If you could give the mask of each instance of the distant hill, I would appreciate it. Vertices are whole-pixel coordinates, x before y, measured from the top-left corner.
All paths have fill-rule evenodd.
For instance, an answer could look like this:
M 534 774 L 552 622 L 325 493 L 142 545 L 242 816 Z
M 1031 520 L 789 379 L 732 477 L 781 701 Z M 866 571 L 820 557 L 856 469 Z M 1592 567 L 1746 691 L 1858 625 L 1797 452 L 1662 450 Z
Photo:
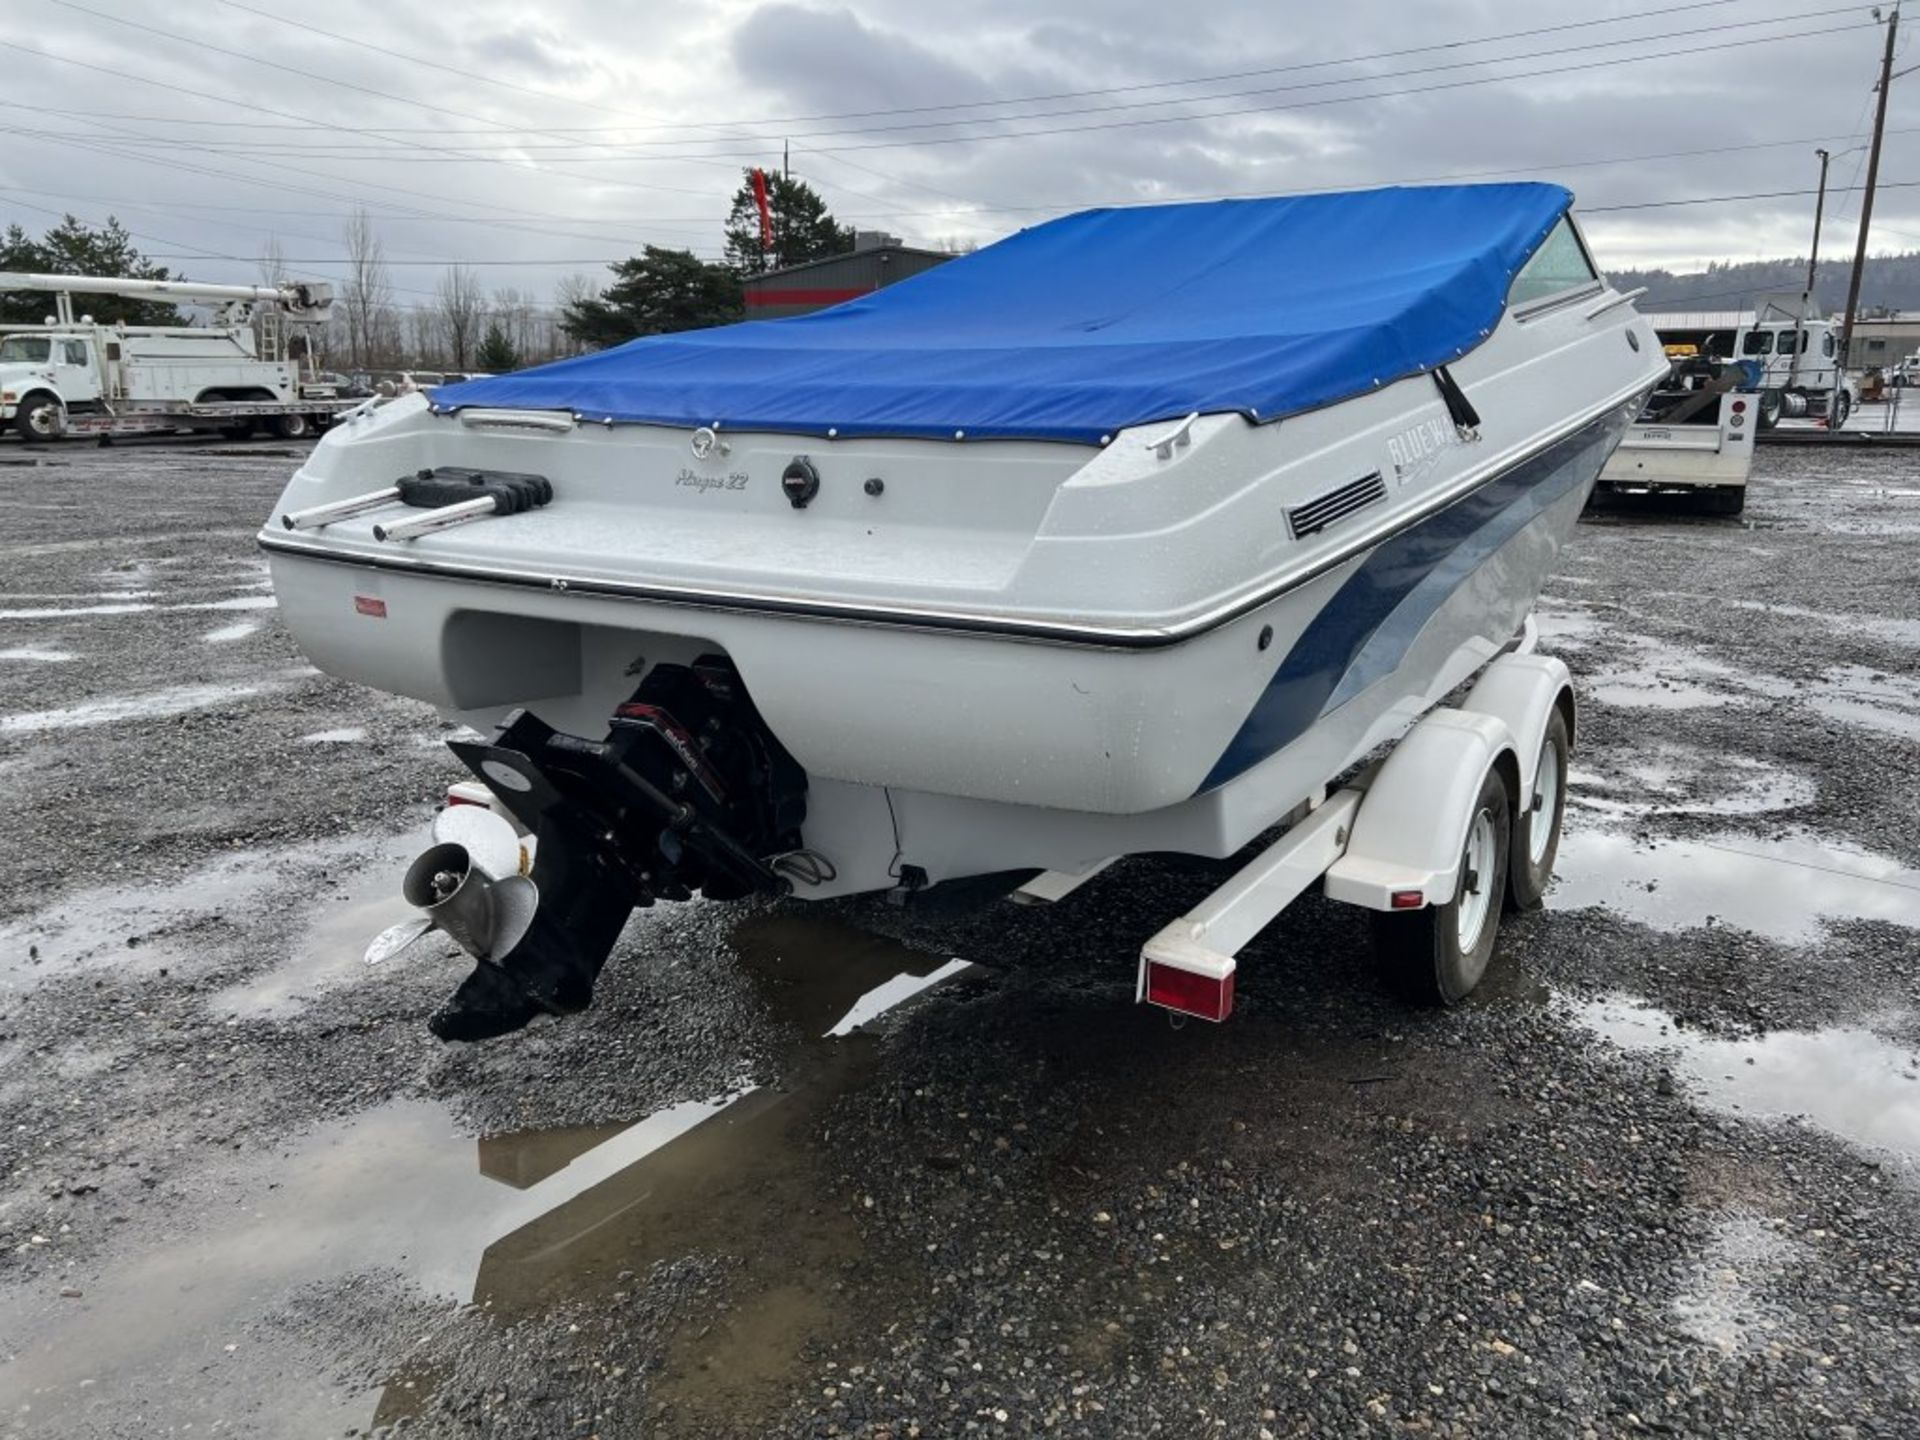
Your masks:
M 1608 270 L 1608 278 L 1622 290 L 1645 286 L 1649 292 L 1636 303 L 1642 310 L 1679 309 L 1737 309 L 1752 305 L 1760 296 L 1799 293 L 1805 281 L 1805 257 L 1759 261 L 1715 263 L 1698 273 L 1678 274 L 1665 270 Z M 1860 304 L 1864 312 L 1878 308 L 1920 311 L 1920 251 L 1871 258 L 1867 263 Z M 1850 276 L 1850 259 L 1821 260 L 1816 278 L 1815 301 L 1829 313 L 1836 314 L 1844 308 Z

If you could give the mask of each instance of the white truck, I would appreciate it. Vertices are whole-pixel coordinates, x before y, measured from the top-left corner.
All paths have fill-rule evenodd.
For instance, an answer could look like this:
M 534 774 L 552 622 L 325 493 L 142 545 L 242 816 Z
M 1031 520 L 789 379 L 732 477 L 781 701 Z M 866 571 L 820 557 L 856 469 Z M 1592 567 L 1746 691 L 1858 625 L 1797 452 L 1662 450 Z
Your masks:
M 242 437 L 264 426 L 283 438 L 301 438 L 360 403 L 306 377 L 301 360 L 289 355 L 287 324 L 323 322 L 332 301 L 327 285 L 235 286 L 121 278 L 0 272 L 0 290 L 49 292 L 55 309 L 40 328 L 0 332 L 0 432 L 12 427 L 23 439 L 43 441 L 68 436 L 110 437 L 201 428 Z M 147 326 L 96 323 L 91 315 L 74 313 L 74 295 L 211 302 L 217 306 L 214 322 L 204 326 Z
M 1602 470 L 1595 487 L 1595 500 L 1659 496 L 1691 499 L 1709 513 L 1730 515 L 1742 513 L 1752 463 L 1759 397 L 1732 389 L 1727 379 L 1690 386 L 1683 367 L 1676 367 L 1675 382 L 1656 391 Z
M 1769 430 L 1783 417 L 1825 417 L 1831 429 L 1840 429 L 1858 404 L 1858 388 L 1842 369 L 1842 325 L 1837 321 L 1809 316 L 1800 296 L 1764 300 L 1751 321 L 1729 327 L 1672 326 L 1653 316 L 1659 337 L 1670 353 L 1689 350 L 1740 374 L 1739 387 L 1756 395 L 1758 429 Z

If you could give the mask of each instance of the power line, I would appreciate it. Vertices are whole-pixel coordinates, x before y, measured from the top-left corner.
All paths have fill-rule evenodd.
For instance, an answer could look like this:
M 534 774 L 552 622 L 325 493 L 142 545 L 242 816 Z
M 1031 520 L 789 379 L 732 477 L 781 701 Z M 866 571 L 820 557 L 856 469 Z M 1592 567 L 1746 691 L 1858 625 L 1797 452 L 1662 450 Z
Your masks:
M 1355 94 L 1167 116 L 1142 117 L 968 135 L 925 136 L 911 139 L 883 140 L 843 145 L 807 147 L 816 155 L 837 156 L 847 152 L 982 143 L 1216 120 L 1368 102 L 1529 80 L 1672 58 L 1695 58 L 1700 54 L 1756 47 L 1794 40 L 1823 38 L 1856 29 L 1875 28 L 1869 23 L 1784 33 L 1541 68 L 1509 74 L 1483 76 Z M 430 156 L 379 155 L 380 163 L 445 163 Z M 651 156 L 647 158 L 718 161 L 727 158 L 726 152 L 713 151 L 700 155 Z M 607 163 L 614 157 L 551 157 L 550 163 Z M 310 155 L 314 158 L 362 158 L 354 153 L 339 154 L 293 149 L 285 153 Z M 271 158 L 276 152 L 259 150 L 252 158 Z M 736 151 L 733 158 L 749 157 L 758 152 Z M 597 183 L 621 185 L 628 183 L 604 178 Z M 455 158 L 489 159 L 477 154 Z M 347 131 L 354 127 L 329 126 Z M 540 169 L 530 162 L 526 168 Z
M 800 141 L 843 136 L 868 136 L 911 131 L 950 129 L 960 125 L 999 124 L 1022 121 L 1162 108 L 1173 105 L 1195 105 L 1408 78 L 1474 68 L 1490 64 L 1504 64 L 1739 30 L 1750 30 L 1756 25 L 1825 18 L 1854 12 L 1858 7 L 1850 5 L 1664 32 L 1550 48 L 1506 56 L 1464 60 L 1407 69 L 1376 76 L 1347 77 L 1201 96 L 1136 101 L 958 120 L 929 121 L 796 132 L 790 138 Z M 661 147 L 722 143 L 703 139 L 629 139 L 617 142 L 563 138 L 556 144 L 540 145 L 514 144 L 515 155 L 537 150 L 550 162 L 578 164 L 628 160 L 636 148 L 647 150 L 651 158 L 718 160 L 741 153 L 736 151 L 665 156 Z M 379 147 L 346 147 L 334 142 L 304 147 L 282 140 L 224 142 L 236 151 L 245 150 L 269 157 L 292 154 L 324 155 L 329 158 L 385 157 L 396 145 L 377 135 L 383 141 Z M 1834 33 L 1828 28 L 1709 45 L 1689 47 L 1685 50 L 1623 57 L 1609 63 L 1624 63 L 1723 48 L 1734 48 Z M 1204 119 L 1279 109 L 1304 108 L 1300 105 L 1276 105 L 1229 111 L 1195 111 L 1179 116 L 1155 117 L 1130 123 L 1173 123 L 1177 120 Z M 497 159 L 501 152 L 497 147 L 427 145 L 433 154 L 459 159 Z M 255 57 L 240 56 L 260 64 L 389 99 L 400 97 Z M 924 136 L 911 143 L 948 143 L 1006 137 L 996 134 L 964 136 Z M 720 137 L 724 141 L 762 147 L 777 136 L 740 135 Z M 1069 133 L 1099 126 L 1024 129 L 1019 135 Z M 402 101 L 428 110 L 471 118 L 484 118 L 422 102 Z M 197 43 L 166 31 L 124 20 L 118 22 L 188 43 Z M 844 147 L 809 146 L 815 154 L 833 154 L 838 149 L 878 148 L 872 145 Z M 97 13 L 71 0 L 48 0 L 52 3 L 93 14 Z M 1381 98 L 1380 94 L 1355 97 L 1335 97 L 1318 103 L 1346 103 L 1351 100 Z M 1475 83 L 1494 83 L 1526 76 L 1484 76 Z M 525 129 L 519 133 L 565 136 L 568 132 Z M 577 153 L 587 149 L 601 151 L 616 150 L 628 153 L 589 155 Z M 426 161 L 427 157 L 397 156 L 392 158 Z M 490 134 L 500 134 L 504 128 L 496 124 Z M 702 125 L 684 128 L 715 129 L 712 125 Z M 1407 91 L 1389 91 L 1384 94 L 1415 93 Z M 546 154 L 551 151 L 575 152 L 567 154 Z M 162 138 L 147 143 L 166 144 Z M 1541 73 L 1564 73 L 1563 69 Z M 1115 129 L 1127 122 L 1114 122 Z
M 1671 5 L 1643 11 L 1387 51 L 1134 84 L 972 101 L 793 116 L 731 117 L 683 128 L 758 126 L 778 128 L 798 124 L 975 109 L 1093 97 L 1222 82 L 1401 58 L 1411 55 L 1458 49 L 1673 15 Z M 530 89 L 395 51 L 231 0 L 218 0 L 222 4 L 346 43 L 359 45 L 445 71 L 542 98 L 660 123 L 656 117 Z M 1696 0 L 1691 9 L 1719 8 L 1749 0 Z
M 1703 53 L 1754 47 L 1793 40 L 1822 38 L 1872 26 L 1859 24 L 1717 43 L 1532 70 L 1508 75 L 1489 76 L 1359 94 L 1172 116 L 1096 122 L 1082 125 L 1043 127 L 966 136 L 939 136 L 835 146 L 812 146 L 813 153 L 831 155 L 854 151 L 984 143 L 991 141 L 1030 139 L 1095 131 L 1138 128 L 1361 103 L 1542 78 L 1627 64 L 1640 64 L 1668 58 L 1693 58 Z M 720 158 L 715 153 L 703 158 Z

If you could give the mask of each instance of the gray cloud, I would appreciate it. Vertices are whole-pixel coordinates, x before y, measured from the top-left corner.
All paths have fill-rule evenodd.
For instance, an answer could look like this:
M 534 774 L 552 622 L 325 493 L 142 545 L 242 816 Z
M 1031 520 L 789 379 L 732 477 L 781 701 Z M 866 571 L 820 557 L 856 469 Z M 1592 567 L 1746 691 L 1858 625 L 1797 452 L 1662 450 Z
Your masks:
M 1454 42 L 1655 9 L 1649 0 L 1483 0 L 1439 6 L 1363 0 L 1305 11 L 1247 0 L 1174 7 L 1161 0 L 983 0 L 963 6 L 869 0 L 830 5 L 553 0 L 531 21 L 523 4 L 474 0 L 455 11 L 346 0 L 318 12 L 276 0 L 244 3 L 366 44 L 355 45 L 217 3 L 182 8 L 155 0 L 81 0 L 158 35 L 39 0 L 0 9 L 0 40 L 53 56 L 12 49 L 0 106 L 0 218 L 37 230 L 68 209 L 92 221 L 117 212 L 152 253 L 209 280 L 246 277 L 269 234 L 308 274 L 337 274 L 342 217 L 355 201 L 373 211 L 403 291 L 431 292 L 443 260 L 485 261 L 485 282 L 546 294 L 560 277 L 657 242 L 717 252 L 719 222 L 742 164 L 775 164 L 791 136 L 794 165 L 844 217 L 911 237 L 984 239 L 1079 206 L 1493 173 L 1558 178 L 1577 191 L 1604 261 L 1689 263 L 1805 250 L 1810 198 L 1611 212 L 1605 207 L 1812 186 L 1816 142 L 1839 151 L 1859 142 L 1879 41 L 1861 5 L 1821 16 L 1819 0 L 1749 0 L 1675 10 L 1627 23 L 1462 47 Z M 1920 180 L 1918 77 L 1895 89 L 1885 180 Z M 1875 222 L 1878 249 L 1920 247 L 1920 187 L 1884 191 Z M 1826 252 L 1851 247 L 1861 155 L 1836 159 Z M 1010 106 L 818 120 L 765 118 L 840 115 L 1097 89 L 1114 93 Z M 1167 88 L 1173 78 L 1258 70 L 1276 73 Z M 1719 47 L 1796 30 L 1818 32 L 1791 42 Z M 492 77 L 498 85 L 448 75 L 433 63 Z M 59 57 L 143 77 L 116 79 Z M 1616 49 L 1571 49 L 1629 37 Z

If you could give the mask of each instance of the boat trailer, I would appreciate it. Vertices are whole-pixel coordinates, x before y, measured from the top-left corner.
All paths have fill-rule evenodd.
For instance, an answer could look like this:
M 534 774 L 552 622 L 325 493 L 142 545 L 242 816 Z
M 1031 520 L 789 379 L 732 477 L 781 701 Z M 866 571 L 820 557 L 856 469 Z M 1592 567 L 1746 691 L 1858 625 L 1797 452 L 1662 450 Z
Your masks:
M 381 934 L 366 953 L 369 964 L 385 961 L 434 929 L 451 936 L 475 961 L 473 971 L 428 1024 L 442 1040 L 479 1041 L 521 1028 L 538 1015 L 579 1012 L 631 913 L 658 900 L 791 894 L 794 878 L 831 862 L 801 847 L 806 775 L 760 719 L 729 661 L 710 655 L 689 666 L 655 665 L 598 741 L 558 732 L 524 709 L 509 715 L 491 739 L 450 742 L 477 780 L 453 786 L 429 847 L 407 871 L 402 893 L 421 913 Z M 1515 649 L 1491 662 L 1459 706 L 1433 709 L 1375 763 L 1299 807 L 1276 836 L 1200 904 L 1147 940 L 1138 957 L 1136 1000 L 1216 1023 L 1232 1014 L 1238 953 L 1292 902 L 1318 885 L 1325 897 L 1376 911 L 1375 942 L 1390 973 L 1413 999 L 1450 1004 L 1466 996 L 1485 970 L 1503 909 L 1538 905 L 1557 853 L 1574 721 L 1571 677 L 1562 661 L 1532 653 L 1536 633 L 1530 620 Z M 1113 862 L 1106 858 L 1075 871 L 1041 871 L 1013 897 L 1030 904 L 1059 902 Z

